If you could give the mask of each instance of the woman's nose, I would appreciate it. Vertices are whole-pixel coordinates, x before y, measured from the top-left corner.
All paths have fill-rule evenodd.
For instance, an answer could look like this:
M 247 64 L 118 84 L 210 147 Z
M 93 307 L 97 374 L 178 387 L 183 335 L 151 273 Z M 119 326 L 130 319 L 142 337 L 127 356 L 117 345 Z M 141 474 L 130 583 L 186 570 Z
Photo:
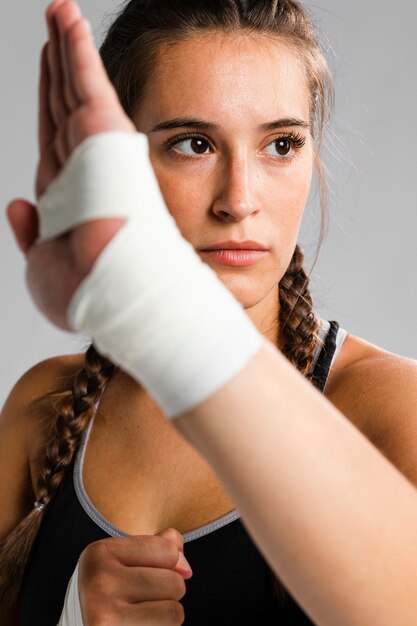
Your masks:
M 212 213 L 222 220 L 236 221 L 240 221 L 259 212 L 260 208 L 260 204 L 257 190 L 258 178 L 253 166 L 245 159 L 231 165 L 220 173 L 221 180 L 216 198 L 212 206 Z

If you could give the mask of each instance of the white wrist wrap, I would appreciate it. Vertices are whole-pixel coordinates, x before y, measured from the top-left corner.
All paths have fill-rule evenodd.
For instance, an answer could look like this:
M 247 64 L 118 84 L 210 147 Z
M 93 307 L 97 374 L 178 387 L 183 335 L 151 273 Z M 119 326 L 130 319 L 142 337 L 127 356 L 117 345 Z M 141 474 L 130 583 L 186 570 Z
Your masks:
M 150 392 L 169 418 L 174 417 L 197 405 L 214 393 L 243 368 L 247 362 L 259 349 L 263 340 L 241 306 L 208 265 L 202 262 L 190 243 L 183 238 L 174 220 L 167 210 L 148 156 L 148 144 L 146 135 L 111 132 L 91 137 L 78 147 L 59 176 L 50 186 L 39 204 L 41 241 L 56 236 L 81 223 L 101 217 L 127 217 L 126 221 L 100 255 L 90 273 L 73 296 L 68 312 L 68 319 L 72 328 L 92 336 L 99 351 L 124 369 Z
M 84 626 L 81 609 L 78 588 L 78 578 L 79 562 L 76 567 L 68 585 L 63 610 L 59 622 L 57 626 Z

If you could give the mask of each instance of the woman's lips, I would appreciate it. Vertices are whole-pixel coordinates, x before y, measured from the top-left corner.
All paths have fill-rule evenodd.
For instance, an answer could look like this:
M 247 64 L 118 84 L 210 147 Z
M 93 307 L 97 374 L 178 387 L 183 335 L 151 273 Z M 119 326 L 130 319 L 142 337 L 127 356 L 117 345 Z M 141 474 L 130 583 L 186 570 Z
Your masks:
M 210 258 L 223 265 L 230 266 L 237 266 L 244 267 L 253 265 L 260 261 L 268 252 L 265 250 L 256 250 L 234 249 L 218 249 L 214 250 L 204 250 L 200 251 L 205 255 L 208 255 Z

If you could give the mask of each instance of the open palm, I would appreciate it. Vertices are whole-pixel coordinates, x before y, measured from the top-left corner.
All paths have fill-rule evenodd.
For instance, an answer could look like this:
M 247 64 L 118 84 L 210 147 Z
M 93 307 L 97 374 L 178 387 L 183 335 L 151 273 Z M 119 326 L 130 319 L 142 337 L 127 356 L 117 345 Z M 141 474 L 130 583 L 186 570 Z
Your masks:
M 82 16 L 78 5 L 72 0 L 53 0 L 46 12 L 49 40 L 42 49 L 39 96 L 39 161 L 36 174 L 36 199 L 39 199 L 64 166 L 74 149 L 89 136 L 108 131 L 136 132 L 134 125 L 125 113 L 109 80 L 95 45 L 88 22 Z M 11 202 L 7 208 L 7 214 L 17 242 L 27 259 L 27 283 L 32 296 L 39 309 L 57 326 L 69 330 L 66 314 L 70 300 L 82 280 L 89 272 L 96 258 L 123 223 L 122 219 L 99 219 L 81 225 L 62 236 L 50 241 L 38 244 L 38 221 L 36 207 L 28 201 L 19 199 Z

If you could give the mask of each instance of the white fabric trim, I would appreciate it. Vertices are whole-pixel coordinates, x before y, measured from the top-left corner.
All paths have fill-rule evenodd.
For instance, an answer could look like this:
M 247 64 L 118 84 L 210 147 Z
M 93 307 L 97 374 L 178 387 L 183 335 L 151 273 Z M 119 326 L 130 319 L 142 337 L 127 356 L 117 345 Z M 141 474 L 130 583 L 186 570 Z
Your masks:
M 315 366 L 317 362 L 321 351 L 330 328 L 330 321 L 320 318 L 320 323 L 319 336 L 323 344 L 318 343 L 316 347 L 313 362 L 311 367 L 311 371 L 313 371 Z
M 118 537 L 126 537 L 130 534 L 110 523 L 98 510 L 90 499 L 83 484 L 83 466 L 88 442 L 93 425 L 94 419 L 93 417 L 87 429 L 83 434 L 79 449 L 77 450 L 73 476 L 74 487 L 79 503 L 85 512 L 95 524 L 111 536 Z M 240 515 L 236 508 L 226 514 L 202 526 L 198 527 L 183 534 L 184 544 L 209 534 L 223 527 L 240 518 Z
M 336 360 L 344 342 L 348 334 L 346 330 L 342 328 L 339 328 L 336 338 L 336 349 L 332 358 L 330 369 L 331 369 L 333 365 Z
M 84 626 L 81 609 L 78 587 L 78 582 L 79 562 L 78 562 L 73 574 L 68 585 L 63 610 L 59 622 L 57 626 Z

